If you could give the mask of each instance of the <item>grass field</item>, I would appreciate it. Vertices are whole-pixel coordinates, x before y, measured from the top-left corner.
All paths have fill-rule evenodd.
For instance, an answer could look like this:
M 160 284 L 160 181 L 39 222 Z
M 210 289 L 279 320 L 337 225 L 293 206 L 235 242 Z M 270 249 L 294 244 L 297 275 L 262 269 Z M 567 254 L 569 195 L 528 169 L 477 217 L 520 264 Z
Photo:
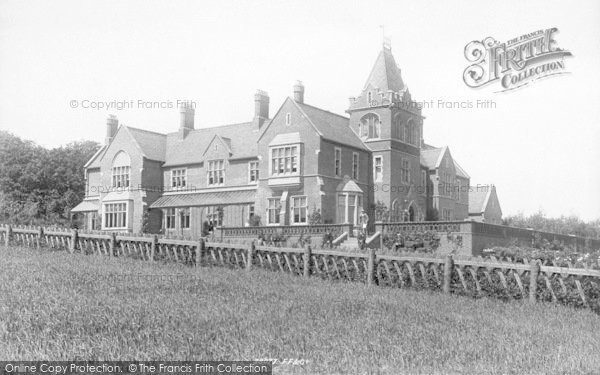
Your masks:
M 486 299 L 478 300 L 423 291 L 370 288 L 360 284 L 331 283 L 260 270 L 248 272 L 216 268 L 193 268 L 175 264 L 150 264 L 142 261 L 13 248 L 0 248 L 0 360 L 38 360 L 81 359 L 110 360 L 190 359 L 205 360 L 303 359 L 305 364 L 277 365 L 275 373 L 337 374 L 342 373 L 462 373 L 474 374 L 529 373 L 550 374 L 600 372 L 600 316 L 589 311 L 548 304 L 507 303 Z

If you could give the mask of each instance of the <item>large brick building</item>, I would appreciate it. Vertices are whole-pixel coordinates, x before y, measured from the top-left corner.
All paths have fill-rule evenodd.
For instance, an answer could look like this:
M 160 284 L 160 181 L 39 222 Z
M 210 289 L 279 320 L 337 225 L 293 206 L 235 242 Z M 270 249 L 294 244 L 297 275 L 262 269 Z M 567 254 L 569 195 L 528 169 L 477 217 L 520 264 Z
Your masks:
M 439 148 L 426 144 L 423 138 L 423 118 L 420 108 L 414 104 L 389 47 L 384 46 L 358 96 L 350 98 L 348 116 L 338 115 L 305 103 L 305 88 L 299 81 L 293 88 L 293 96 L 287 98 L 271 117 L 268 96 L 263 90 L 255 93 L 254 119 L 245 123 L 196 129 L 194 125 L 195 109 L 190 105 L 180 108 L 180 127 L 165 135 L 118 124 L 118 120 L 112 116 L 108 118 L 106 142 L 84 167 L 87 187 L 85 200 L 72 210 L 83 214 L 86 227 L 96 229 L 137 232 L 142 230 L 172 232 L 184 235 L 198 235 L 204 221 L 227 226 L 247 226 L 252 216 L 259 216 L 262 225 L 306 225 L 312 212 L 319 211 L 324 223 L 356 223 L 363 208 L 373 218 L 376 205 L 385 206 L 393 221 L 460 220 L 469 218 L 468 199 L 469 176 L 453 158 L 447 146 Z

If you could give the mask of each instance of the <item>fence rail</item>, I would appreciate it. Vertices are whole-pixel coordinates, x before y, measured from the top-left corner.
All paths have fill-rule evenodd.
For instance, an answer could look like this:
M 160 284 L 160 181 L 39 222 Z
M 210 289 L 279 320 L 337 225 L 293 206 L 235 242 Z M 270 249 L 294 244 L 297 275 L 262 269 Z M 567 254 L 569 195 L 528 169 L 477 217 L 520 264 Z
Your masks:
M 111 233 L 107 234 L 85 233 L 44 228 L 0 226 L 0 242 L 7 247 L 11 245 L 52 250 L 63 250 L 73 253 L 114 257 L 131 257 L 147 261 L 161 261 L 178 262 L 193 266 L 219 266 L 249 270 L 256 267 L 307 277 L 315 276 L 323 279 L 356 282 L 391 287 L 428 289 L 477 297 L 488 296 L 509 300 L 514 299 L 527 299 L 532 302 L 543 300 L 588 307 L 600 312 L 600 270 L 584 268 L 560 267 L 555 264 L 542 264 L 537 260 L 518 263 L 494 259 L 465 259 L 449 255 L 445 257 L 429 257 L 386 255 L 378 255 L 373 248 L 362 254 L 328 250 L 313 250 L 310 245 L 303 248 L 257 246 L 254 241 L 249 245 L 213 242 L 200 239 L 196 241 L 151 237 L 135 237 Z

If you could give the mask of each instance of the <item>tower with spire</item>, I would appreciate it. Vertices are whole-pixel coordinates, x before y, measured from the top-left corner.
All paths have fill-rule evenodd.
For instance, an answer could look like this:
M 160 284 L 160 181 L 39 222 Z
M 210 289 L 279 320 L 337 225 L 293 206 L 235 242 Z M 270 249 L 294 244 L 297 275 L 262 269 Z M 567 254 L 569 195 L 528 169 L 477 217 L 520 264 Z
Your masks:
M 423 179 L 420 164 L 420 152 L 422 144 L 423 124 L 424 118 L 421 113 L 421 108 L 415 104 L 393 56 L 389 42 L 385 39 L 382 48 L 359 96 L 350 98 L 348 111 L 350 127 L 372 151 L 375 199 L 375 203 L 382 203 L 388 208 L 395 219 L 424 220 L 427 209 L 426 179 Z

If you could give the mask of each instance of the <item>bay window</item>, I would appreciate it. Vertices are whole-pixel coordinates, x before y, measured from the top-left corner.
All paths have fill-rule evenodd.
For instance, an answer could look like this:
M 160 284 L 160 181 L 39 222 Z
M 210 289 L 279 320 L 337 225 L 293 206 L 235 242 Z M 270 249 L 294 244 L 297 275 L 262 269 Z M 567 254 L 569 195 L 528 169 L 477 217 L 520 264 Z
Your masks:
M 104 205 L 104 228 L 127 228 L 127 203 L 111 203 Z
M 298 168 L 299 145 L 293 145 L 291 146 L 275 147 L 271 148 L 271 176 L 281 176 L 298 174 L 299 166 Z

